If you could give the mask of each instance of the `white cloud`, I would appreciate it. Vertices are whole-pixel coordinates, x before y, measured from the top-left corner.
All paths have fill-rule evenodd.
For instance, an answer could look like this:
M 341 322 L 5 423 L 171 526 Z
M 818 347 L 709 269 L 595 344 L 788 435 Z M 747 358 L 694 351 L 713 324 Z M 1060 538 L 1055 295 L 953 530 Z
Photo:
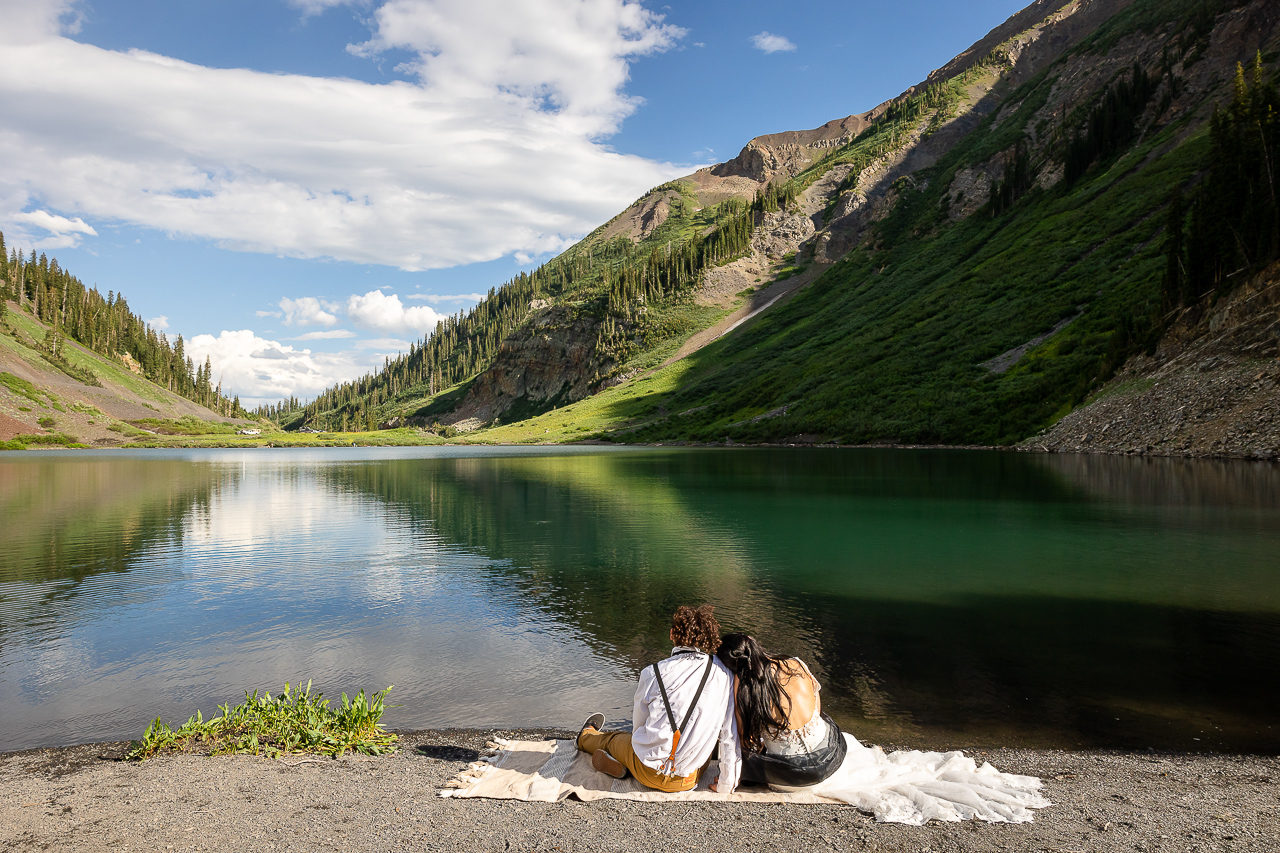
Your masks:
M 299 336 L 289 339 L 297 341 L 343 339 L 356 337 L 356 333 L 345 329 L 336 329 L 334 330 L 309 332 Z
M 361 296 L 351 295 L 346 304 L 347 317 L 354 323 L 362 328 L 383 333 L 408 334 L 416 337 L 428 334 L 444 316 L 427 306 L 405 307 L 396 294 L 387 295 L 375 289 Z
M 406 352 L 411 346 L 409 341 L 393 338 L 380 338 L 376 339 L 368 339 L 356 342 L 353 346 L 358 350 L 374 350 L 380 355 L 390 356 Z
M 69 222 L 122 222 L 215 241 L 225 247 L 305 258 L 326 257 L 416 270 L 546 252 L 592 229 L 647 189 L 685 170 L 612 151 L 602 143 L 639 104 L 624 91 L 631 59 L 667 49 L 684 33 L 631 0 L 389 0 L 371 11 L 371 38 L 351 51 L 372 58 L 392 49 L 410 52 L 413 79 L 374 85 L 354 80 L 205 67 L 139 50 L 110 52 L 59 35 L 74 0 L 0 0 L 0 111 L 5 126 L 0 138 L 0 227 L 50 209 Z M 328 0 L 296 0 L 302 9 L 321 8 Z M 65 242 L 84 232 L 63 231 L 53 236 Z
M 253 406 L 291 396 L 312 398 L 336 382 L 349 381 L 381 366 L 381 358 L 350 353 L 314 353 L 308 349 L 298 350 L 289 345 L 259 337 L 250 330 L 224 331 L 218 337 L 208 334 L 197 335 L 187 342 L 186 350 L 194 361 L 201 364 L 209 357 L 214 369 L 214 382 L 222 381 L 224 393 L 238 395 L 245 406 Z
M 168 329 L 170 325 L 169 317 L 162 315 L 146 321 L 155 329 L 161 331 Z
M 445 302 L 477 302 L 486 298 L 486 294 L 474 293 L 440 295 L 436 294 L 427 294 L 415 293 L 405 297 L 410 300 L 416 300 L 427 301 L 433 304 L 439 304 Z
M 302 297 L 296 300 L 285 297 L 280 300 L 279 305 L 286 325 L 315 325 L 332 326 L 338 324 L 338 318 L 334 312 L 341 309 L 339 305 L 312 297 Z
M 797 46 L 784 36 L 772 34 L 767 31 L 763 31 L 751 37 L 751 41 L 754 47 L 768 54 L 783 51 L 794 51 Z
M 58 248 L 71 248 L 79 246 L 83 235 L 97 236 L 97 231 L 80 217 L 70 218 L 48 212 L 42 208 L 30 211 L 15 213 L 8 219 L 18 227 L 10 230 L 10 242 L 16 245 L 29 245 L 37 249 Z M 33 232 L 32 228 L 48 233 L 43 235 Z
M 283 313 L 279 311 L 259 310 L 255 312 L 255 316 L 262 318 L 268 317 L 279 318 L 283 317 Z
M 342 5 L 368 6 L 367 0 L 286 0 L 290 5 L 301 10 L 304 18 L 320 14 L 330 8 Z

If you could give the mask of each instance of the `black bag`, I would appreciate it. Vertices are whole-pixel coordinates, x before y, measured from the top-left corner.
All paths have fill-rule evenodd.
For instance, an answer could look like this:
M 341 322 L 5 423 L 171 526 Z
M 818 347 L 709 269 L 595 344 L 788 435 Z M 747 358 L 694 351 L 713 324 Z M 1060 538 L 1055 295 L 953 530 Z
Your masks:
M 789 787 L 801 787 L 814 785 L 828 778 L 839 769 L 847 753 L 847 743 L 839 727 L 824 711 L 820 716 L 827 723 L 827 734 L 822 744 L 810 752 L 795 755 L 781 756 L 758 752 L 744 752 L 743 761 L 742 780 Z

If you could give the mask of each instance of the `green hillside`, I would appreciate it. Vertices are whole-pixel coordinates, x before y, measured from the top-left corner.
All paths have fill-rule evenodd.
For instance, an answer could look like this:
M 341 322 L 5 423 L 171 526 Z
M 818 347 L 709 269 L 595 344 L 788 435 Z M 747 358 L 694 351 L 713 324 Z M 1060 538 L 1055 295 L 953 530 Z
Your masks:
M 752 198 L 699 207 L 696 183 L 684 181 L 657 188 L 633 206 L 666 204 L 667 218 L 641 237 L 621 235 L 616 221 L 472 310 L 470 337 L 444 326 L 404 361 L 361 383 L 340 387 L 293 421 L 363 428 L 396 416 L 424 426 L 463 408 L 476 391 L 526 367 L 502 352 L 529 338 L 534 299 L 560 310 L 557 323 L 538 332 L 590 351 L 598 392 L 587 398 L 518 402 L 467 439 L 487 442 L 560 440 L 1012 444 L 1035 434 L 1086 400 L 1133 354 L 1154 349 L 1174 312 L 1214 300 L 1280 253 L 1275 163 L 1280 163 L 1275 23 L 1243 30 L 1230 22 L 1266 5 L 1235 0 L 1137 0 L 1030 75 L 1019 52 L 1032 37 L 1019 34 L 946 79 L 936 79 L 890 103 L 864 131 L 785 180 L 763 181 Z M 798 193 L 831 175 L 845 175 L 827 198 L 827 221 L 872 170 L 902 175 L 871 198 L 853 250 L 809 286 L 674 364 L 655 370 L 687 337 L 724 316 L 692 301 L 708 270 L 741 256 L 771 210 L 793 206 Z M 934 135 L 954 141 L 923 166 L 899 166 Z M 976 96 L 991 106 L 962 134 L 949 121 Z M 815 261 L 812 247 L 771 275 L 784 276 Z M 963 198 L 976 176 L 985 180 L 982 199 Z M 462 369 L 406 370 L 414 360 Z M 988 96 L 974 84 L 995 80 Z

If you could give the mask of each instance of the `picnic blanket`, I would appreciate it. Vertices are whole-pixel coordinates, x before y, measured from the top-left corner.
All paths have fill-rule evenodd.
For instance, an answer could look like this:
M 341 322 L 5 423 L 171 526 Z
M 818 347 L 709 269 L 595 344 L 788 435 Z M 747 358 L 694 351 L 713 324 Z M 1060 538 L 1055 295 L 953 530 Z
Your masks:
M 443 797 L 512 799 L 535 802 L 555 802 L 574 796 L 586 802 L 610 798 L 656 802 L 702 800 L 742 802 L 847 803 L 873 815 L 880 821 L 921 825 L 931 819 L 954 821 L 974 818 L 994 822 L 1030 822 L 1032 809 L 1048 806 L 1050 802 L 1038 793 L 1040 779 L 998 772 L 987 762 L 979 766 L 961 752 L 898 751 L 887 755 L 877 746 L 865 746 L 846 733 L 849 749 L 844 764 L 829 780 L 800 792 L 777 792 L 764 787 L 744 785 L 731 794 L 712 792 L 708 787 L 718 773 L 715 761 L 703 772 L 696 790 L 666 794 L 642 787 L 629 775 L 620 781 L 593 769 L 589 755 L 578 750 L 572 740 L 520 741 L 498 740 L 490 744 L 491 754 L 472 764 L 438 793 Z

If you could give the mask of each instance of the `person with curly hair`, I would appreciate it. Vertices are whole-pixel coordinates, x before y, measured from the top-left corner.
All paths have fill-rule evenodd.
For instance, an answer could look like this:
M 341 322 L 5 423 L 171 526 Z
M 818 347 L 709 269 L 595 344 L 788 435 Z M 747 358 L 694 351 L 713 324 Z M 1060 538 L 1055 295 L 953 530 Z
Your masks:
M 604 714 L 591 714 L 584 723 L 577 738 L 578 748 L 592 755 L 593 768 L 619 779 L 630 772 L 641 785 L 663 792 L 679 792 L 694 789 L 715 748 L 719 746 L 720 774 L 711 789 L 727 793 L 734 791 L 739 777 L 740 755 L 732 694 L 732 675 L 715 654 L 720 645 L 720 627 L 709 604 L 694 608 L 681 605 L 673 616 L 670 637 L 674 646 L 671 656 L 642 670 L 634 699 L 632 732 L 601 731 L 605 721 Z

